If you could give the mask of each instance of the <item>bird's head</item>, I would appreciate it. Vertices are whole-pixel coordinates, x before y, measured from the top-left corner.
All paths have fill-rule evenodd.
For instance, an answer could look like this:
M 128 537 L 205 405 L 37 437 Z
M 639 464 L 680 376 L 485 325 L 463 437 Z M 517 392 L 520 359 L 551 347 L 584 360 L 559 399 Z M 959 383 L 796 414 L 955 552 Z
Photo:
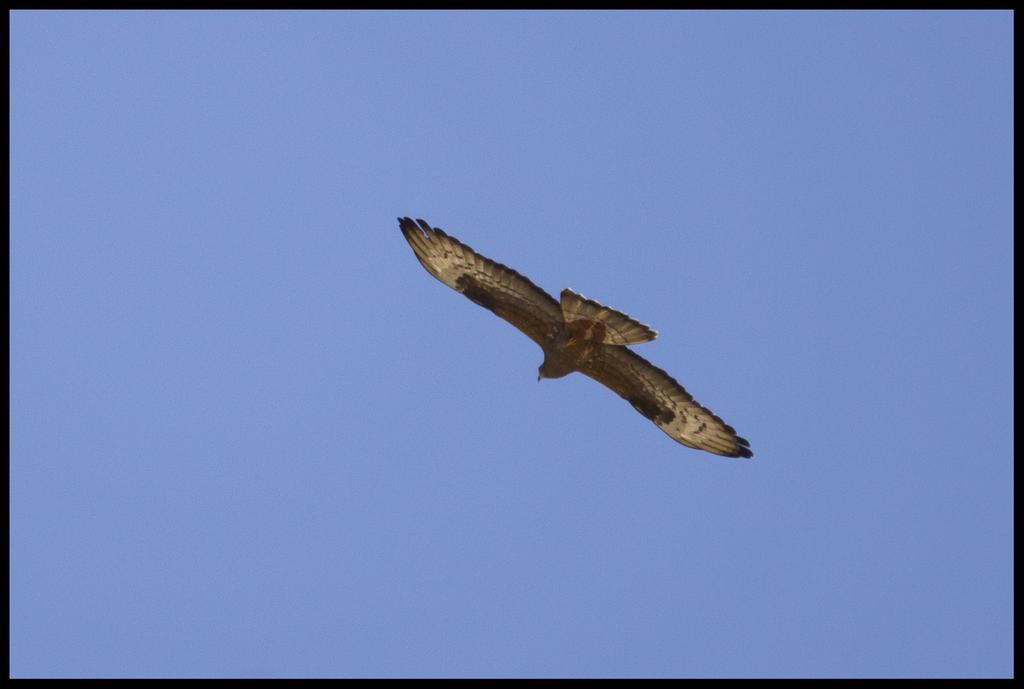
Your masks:
M 550 359 L 546 356 L 544 361 L 538 369 L 538 381 L 545 378 L 551 379 L 564 377 L 574 370 L 566 367 L 565 363 Z

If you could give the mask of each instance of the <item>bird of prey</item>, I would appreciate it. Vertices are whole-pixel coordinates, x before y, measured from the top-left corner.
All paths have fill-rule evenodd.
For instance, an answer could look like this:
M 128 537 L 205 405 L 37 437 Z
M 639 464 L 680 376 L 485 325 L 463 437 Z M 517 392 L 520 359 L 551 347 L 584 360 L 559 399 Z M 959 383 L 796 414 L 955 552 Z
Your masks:
M 421 219 L 398 218 L 401 230 L 422 266 L 437 279 L 510 323 L 535 341 L 545 353 L 537 378 L 559 378 L 577 370 L 613 390 L 674 440 L 689 447 L 728 457 L 753 457 L 749 443 L 716 415 L 701 405 L 672 377 L 627 347 L 656 339 L 656 332 L 623 313 L 600 304 L 569 289 L 562 290 L 558 301 L 521 274 L 476 252 L 470 247 Z

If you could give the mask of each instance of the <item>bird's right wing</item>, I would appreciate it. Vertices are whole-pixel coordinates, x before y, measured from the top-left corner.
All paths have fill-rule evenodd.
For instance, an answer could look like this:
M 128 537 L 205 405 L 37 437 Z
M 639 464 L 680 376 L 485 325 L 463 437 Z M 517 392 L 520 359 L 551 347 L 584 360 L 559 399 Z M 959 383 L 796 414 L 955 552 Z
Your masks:
M 635 409 L 650 420 L 674 440 L 689 447 L 728 457 L 753 457 L 747 439 L 738 436 L 735 430 L 712 412 L 701 405 L 671 376 L 625 346 L 603 345 L 596 348 L 592 356 L 579 367 L 581 372 L 608 387 L 632 404 Z
M 400 229 L 423 267 L 437 279 L 509 322 L 543 347 L 550 343 L 563 328 L 562 313 L 558 302 L 550 295 L 513 269 L 491 260 L 437 228 L 431 228 L 422 218 L 415 221 L 407 217 L 399 219 Z

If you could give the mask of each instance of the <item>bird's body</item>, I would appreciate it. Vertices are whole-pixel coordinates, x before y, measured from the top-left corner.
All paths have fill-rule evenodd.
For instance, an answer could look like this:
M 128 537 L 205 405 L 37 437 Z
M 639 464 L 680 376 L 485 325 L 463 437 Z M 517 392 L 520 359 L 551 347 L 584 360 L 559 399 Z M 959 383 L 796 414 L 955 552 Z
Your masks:
M 545 357 L 538 371 L 538 379 L 545 378 L 553 379 L 563 377 L 582 368 L 594 355 L 601 343 L 587 337 L 586 329 L 578 326 L 578 322 L 569 322 L 563 331 L 558 334 L 552 342 L 542 347 Z
M 696 402 L 672 377 L 632 351 L 627 346 L 656 339 L 655 331 L 623 313 L 602 305 L 568 289 L 563 290 L 558 301 L 514 270 L 487 258 L 437 228 L 431 228 L 425 221 L 399 217 L 400 228 L 424 268 L 438 279 L 512 324 L 534 340 L 544 351 L 544 360 L 538 371 L 538 378 L 559 378 L 578 371 L 609 387 L 676 441 L 691 447 L 730 457 L 752 457 L 749 443 L 719 418 Z

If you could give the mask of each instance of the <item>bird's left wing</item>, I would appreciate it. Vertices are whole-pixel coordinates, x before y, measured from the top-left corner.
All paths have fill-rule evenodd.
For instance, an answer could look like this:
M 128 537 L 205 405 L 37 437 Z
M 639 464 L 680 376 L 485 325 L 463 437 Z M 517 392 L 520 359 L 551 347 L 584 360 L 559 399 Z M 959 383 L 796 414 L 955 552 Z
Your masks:
M 635 409 L 653 422 L 665 433 L 681 444 L 727 457 L 753 457 L 747 439 L 738 436 L 735 430 L 712 412 L 701 405 L 671 376 L 625 346 L 602 345 L 578 368 L 581 372 L 607 386 L 632 404 Z
M 400 229 L 424 268 L 440 281 L 458 291 L 477 304 L 490 310 L 519 329 L 543 347 L 554 339 L 562 327 L 563 320 L 559 303 L 550 295 L 513 269 L 489 259 L 437 228 L 432 228 L 422 219 L 407 218 L 399 218 Z

